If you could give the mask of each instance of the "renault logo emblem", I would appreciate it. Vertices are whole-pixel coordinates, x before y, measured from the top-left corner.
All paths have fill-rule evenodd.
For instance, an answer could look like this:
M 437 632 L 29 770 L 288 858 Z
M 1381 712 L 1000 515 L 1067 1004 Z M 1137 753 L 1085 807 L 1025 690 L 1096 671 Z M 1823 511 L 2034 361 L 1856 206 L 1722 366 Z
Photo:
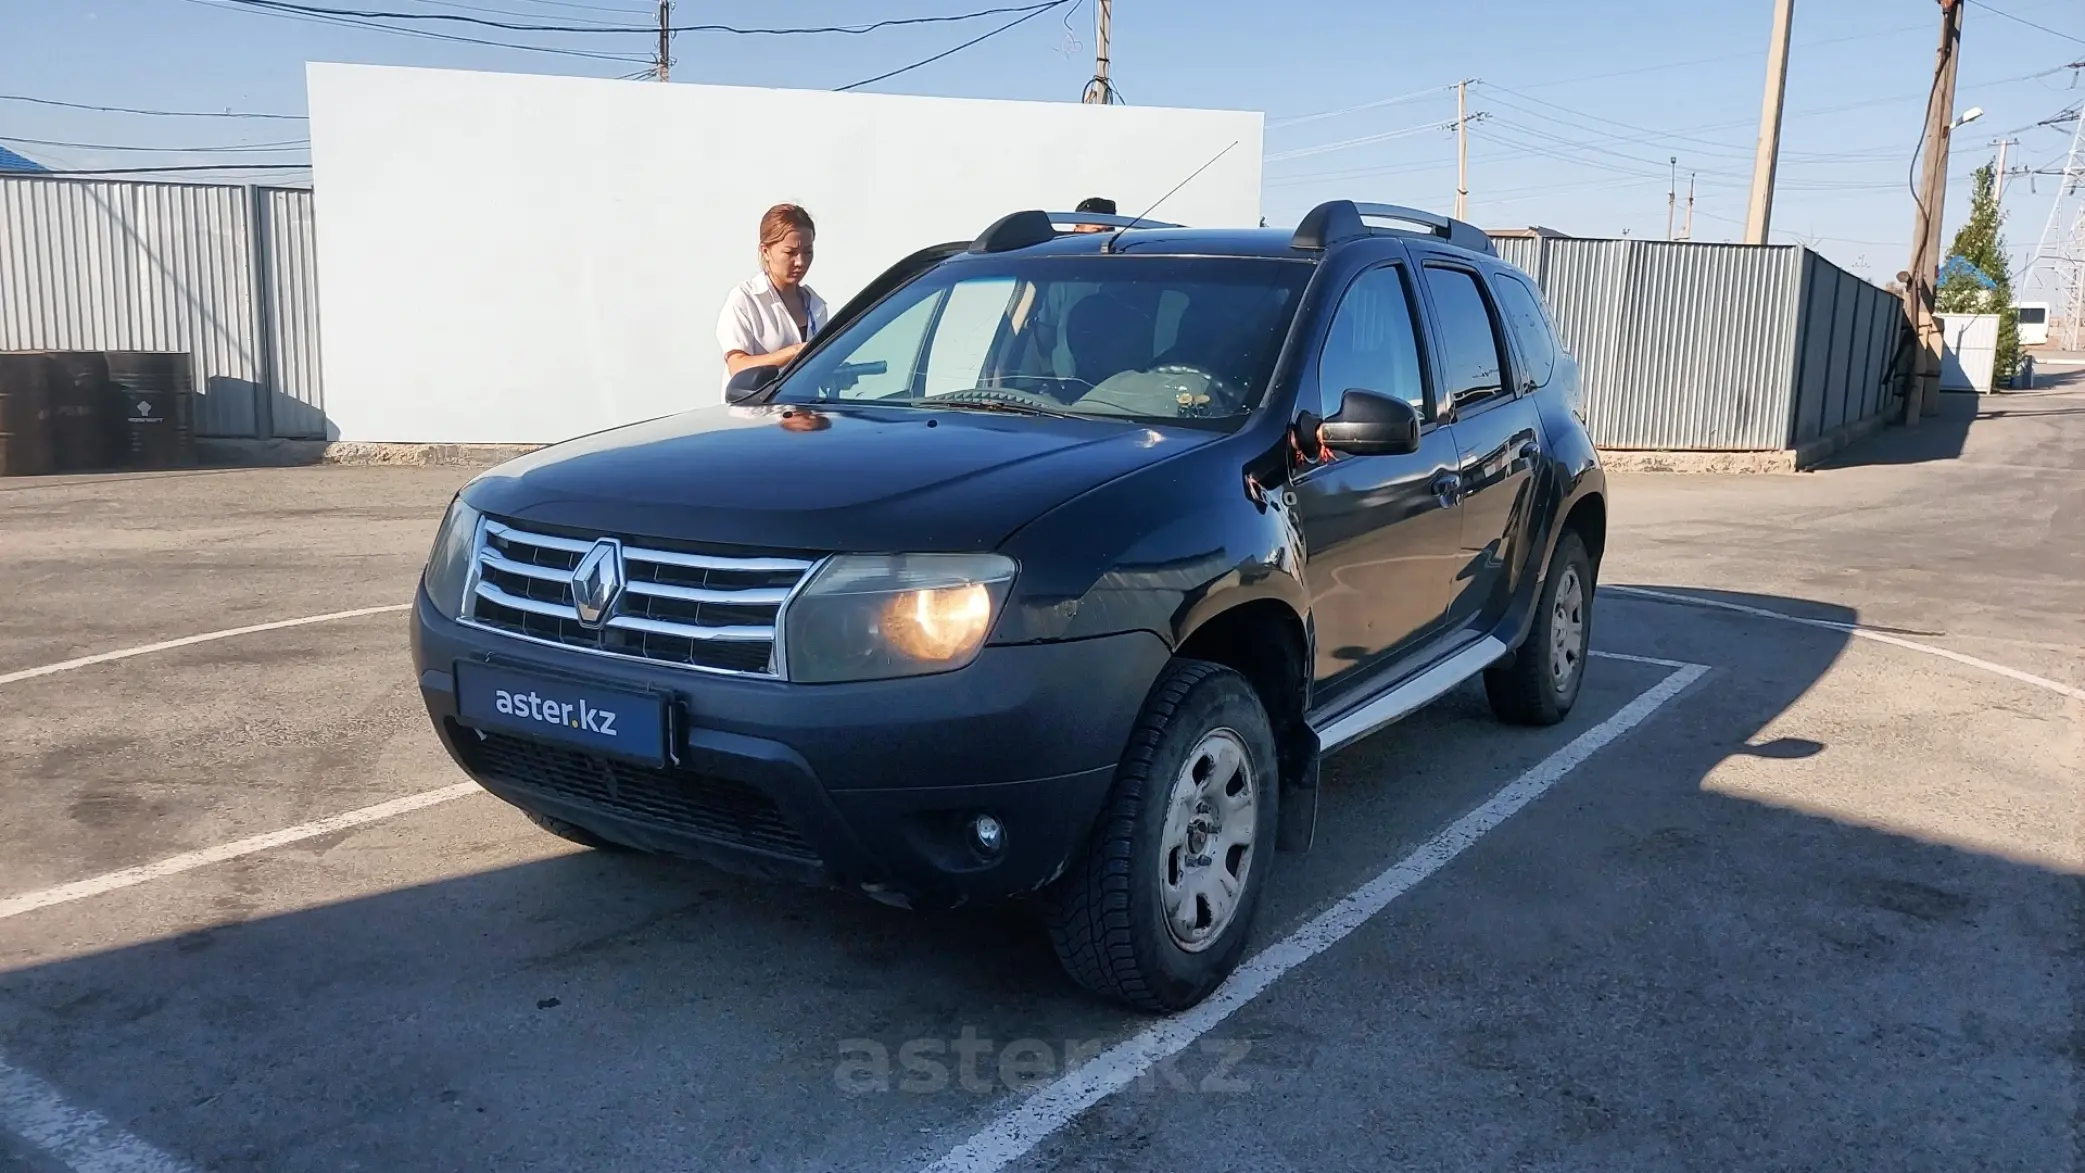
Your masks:
M 612 538 L 602 538 L 584 555 L 574 571 L 571 586 L 573 603 L 579 622 L 589 628 L 600 628 L 609 617 L 624 588 L 624 571 L 620 544 Z

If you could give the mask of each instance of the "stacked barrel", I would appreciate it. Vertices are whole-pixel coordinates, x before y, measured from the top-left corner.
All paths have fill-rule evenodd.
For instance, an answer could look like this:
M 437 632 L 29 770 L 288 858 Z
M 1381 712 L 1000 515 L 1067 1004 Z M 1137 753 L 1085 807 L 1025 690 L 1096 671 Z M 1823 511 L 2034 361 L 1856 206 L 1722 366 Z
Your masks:
M 0 353 L 0 476 L 190 467 L 195 463 L 194 402 L 191 355 L 179 352 L 111 351 L 43 351 Z

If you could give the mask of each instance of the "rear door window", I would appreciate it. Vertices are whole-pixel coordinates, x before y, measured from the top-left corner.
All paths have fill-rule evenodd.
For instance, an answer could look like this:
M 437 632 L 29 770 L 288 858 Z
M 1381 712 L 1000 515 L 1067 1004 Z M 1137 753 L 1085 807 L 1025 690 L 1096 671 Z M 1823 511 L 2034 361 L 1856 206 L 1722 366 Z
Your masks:
M 1468 408 L 1505 394 L 1506 353 L 1476 275 L 1466 269 L 1429 265 L 1424 270 L 1430 296 L 1439 318 L 1444 348 L 1442 363 L 1444 397 L 1459 408 Z
M 1537 294 L 1524 282 L 1512 274 L 1494 272 L 1492 282 L 1501 313 L 1527 365 L 1526 376 L 1535 387 L 1545 386 L 1553 372 L 1557 351 L 1555 340 Z

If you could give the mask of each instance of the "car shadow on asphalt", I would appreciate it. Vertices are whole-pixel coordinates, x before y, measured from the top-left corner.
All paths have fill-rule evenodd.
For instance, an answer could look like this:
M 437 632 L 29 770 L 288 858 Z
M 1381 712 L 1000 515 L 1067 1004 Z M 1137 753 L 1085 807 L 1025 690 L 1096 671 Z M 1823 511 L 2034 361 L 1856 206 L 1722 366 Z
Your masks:
M 1510 1120 L 1569 1163 L 1629 1163 L 1650 1151 L 1620 1144 L 1635 1129 L 1729 1145 L 1717 1169 L 1765 1159 L 1734 1130 L 1803 1132 L 1762 1109 L 1831 1089 L 1862 1112 L 1839 1126 L 1977 1164 L 1976 1138 L 2043 1139 L 2063 1116 L 2048 1074 L 2072 1058 L 2061 957 L 2075 974 L 2075 878 L 1704 787 L 1711 774 L 1738 758 L 1768 769 L 1833 756 L 1839 746 L 1770 727 L 1834 669 L 1846 634 L 1610 594 L 1601 598 L 1596 647 L 1712 667 L 1709 675 L 1323 958 L 1306 964 L 1217 1033 L 1251 1046 L 1233 1078 L 1283 1093 L 1262 1099 L 1257 1133 L 1222 1140 L 1246 1167 L 1309 1164 L 1347 1126 L 1391 1162 L 1462 1164 L 1427 1118 Z M 922 1164 L 961 1139 L 1032 1079 L 1046 1079 L 1150 1021 L 1082 996 L 1063 978 L 1031 913 L 1007 909 L 912 915 L 849 894 L 763 885 L 677 861 L 580 850 L 256 919 L 241 919 L 0 973 L 0 1053 L 152 1144 L 208 1169 L 462 1168 L 828 1169 Z M 1475 682 L 1327 761 L 1318 845 L 1308 856 L 1277 856 L 1255 949 L 1292 930 L 1665 678 L 1668 667 L 1602 658 L 1572 719 L 1549 730 L 1499 726 Z M 1165 1165 L 1171 1131 L 1221 1117 L 1222 1096 L 1200 1095 L 1219 1055 L 1195 1050 L 1170 1079 L 1095 1110 L 1044 1149 L 1067 1167 L 1131 1152 Z M 295 859 L 251 857 L 226 864 L 248 896 L 359 878 L 370 887 L 414 863 L 396 846 L 359 855 L 346 846 L 363 831 L 308 845 Z M 1644 1006 L 1604 1036 L 1577 1005 L 1627 972 L 1621 995 Z M 1853 611 L 1801 600 L 1697 591 L 1723 601 L 1854 624 Z M 1605 1124 L 1588 1132 L 1563 1084 L 1522 1078 L 1535 1067 L 1598 1089 Z M 1387 1043 L 1413 1048 L 1397 1070 L 1433 1084 L 1388 1090 L 1383 1066 L 1348 1068 Z M 443 851 L 464 860 L 518 835 L 518 815 Z M 1715 1025 L 1736 1005 L 1750 1017 L 1742 1039 Z M 1487 1019 L 1517 1023 L 1513 1043 L 1485 1033 Z M 406 829 L 452 827 L 436 807 Z M 1957 1118 L 1988 1127 L 1946 1134 Z

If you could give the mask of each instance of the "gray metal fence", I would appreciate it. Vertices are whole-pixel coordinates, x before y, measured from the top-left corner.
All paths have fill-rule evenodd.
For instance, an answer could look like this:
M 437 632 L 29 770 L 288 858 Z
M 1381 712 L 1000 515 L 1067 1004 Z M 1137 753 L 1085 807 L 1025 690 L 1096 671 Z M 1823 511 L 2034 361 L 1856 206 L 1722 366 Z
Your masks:
M 1801 247 L 1503 236 L 1494 241 L 1502 258 L 1530 273 L 1550 300 L 1562 338 L 1580 360 L 1589 427 L 1597 444 L 1612 449 L 1751 451 L 1791 449 L 1890 410 L 1894 392 L 1889 378 L 1905 324 L 1895 297 Z
M 1803 248 L 1540 237 L 1496 239 L 1501 256 L 1533 275 L 1553 307 L 1563 339 L 1580 360 L 1590 427 L 1598 444 L 1615 449 L 1764 450 L 1790 449 L 1891 409 L 1889 374 L 1905 324 L 1893 297 Z M 302 189 L 0 176 L 0 349 L 184 350 L 194 354 L 198 433 L 209 437 L 327 437 L 322 388 L 313 194 Z
M 1804 250 L 1804 316 L 1799 330 L 1800 362 L 1793 399 L 1791 434 L 1794 444 L 1808 443 L 1837 429 L 1892 411 L 1899 400 L 1894 374 L 1899 347 L 1911 332 L 1898 297 L 1837 267 L 1819 255 Z
M 0 350 L 181 350 L 193 355 L 197 433 L 204 436 L 317 438 L 325 435 L 317 355 L 317 285 L 312 242 L 312 194 L 304 190 L 23 176 L 0 178 Z
M 271 434 L 284 437 L 319 438 L 326 437 L 320 366 L 320 335 L 316 243 L 312 191 L 293 189 L 267 189 L 262 194 L 258 255 L 265 274 L 263 311 L 269 350 Z

